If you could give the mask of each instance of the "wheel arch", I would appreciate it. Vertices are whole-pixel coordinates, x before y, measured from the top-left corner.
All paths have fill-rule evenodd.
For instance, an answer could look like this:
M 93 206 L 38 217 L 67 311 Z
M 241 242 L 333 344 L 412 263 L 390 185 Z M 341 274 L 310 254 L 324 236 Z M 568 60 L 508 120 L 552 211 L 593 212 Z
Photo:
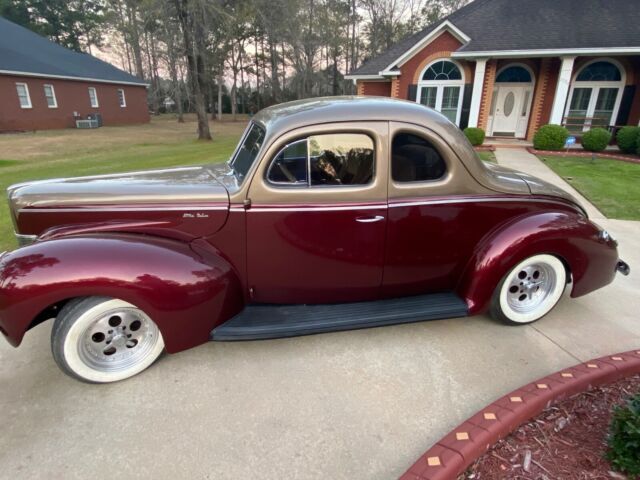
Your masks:
M 583 216 L 571 213 L 552 211 L 525 215 L 515 218 L 489 233 L 479 242 L 465 268 L 456 289 L 458 294 L 467 302 L 471 314 L 487 312 L 494 291 L 504 276 L 518 263 L 528 257 L 538 254 L 549 254 L 558 258 L 564 265 L 568 275 L 572 280 L 571 297 L 584 295 L 611 282 L 614 278 L 617 253 L 615 246 L 601 242 L 599 235 L 600 229 Z
M 138 307 L 150 316 L 162 331 L 168 353 L 176 352 L 206 342 L 212 329 L 240 311 L 245 306 L 239 279 L 233 267 L 213 249 L 193 248 L 188 244 L 174 240 L 131 234 L 106 234 L 66 237 L 39 242 L 12 252 L 2 259 L 0 266 L 0 326 L 11 344 L 18 346 L 27 330 L 46 320 L 71 299 L 80 297 L 103 296 L 121 299 Z

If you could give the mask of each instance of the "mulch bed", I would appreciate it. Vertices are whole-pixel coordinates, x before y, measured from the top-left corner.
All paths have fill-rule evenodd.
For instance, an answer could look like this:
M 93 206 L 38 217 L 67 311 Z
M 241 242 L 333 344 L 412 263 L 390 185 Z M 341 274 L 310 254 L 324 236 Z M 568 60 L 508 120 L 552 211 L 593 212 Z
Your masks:
M 495 480 L 499 479 L 538 480 L 597 480 L 626 479 L 624 475 L 614 472 L 604 456 L 609 425 L 613 406 L 623 404 L 627 398 L 640 392 L 640 374 L 582 393 L 561 401 L 546 409 L 531 421 L 523 425 L 506 438 L 500 441 L 474 463 L 458 480 Z
M 545 156 L 576 157 L 592 158 L 594 154 L 597 158 L 603 158 L 623 161 L 631 163 L 640 163 L 640 159 L 639 156 L 617 152 L 606 151 L 594 153 L 581 150 L 574 149 L 555 151 L 557 150 L 537 150 L 530 147 L 526 149 L 534 155 Z

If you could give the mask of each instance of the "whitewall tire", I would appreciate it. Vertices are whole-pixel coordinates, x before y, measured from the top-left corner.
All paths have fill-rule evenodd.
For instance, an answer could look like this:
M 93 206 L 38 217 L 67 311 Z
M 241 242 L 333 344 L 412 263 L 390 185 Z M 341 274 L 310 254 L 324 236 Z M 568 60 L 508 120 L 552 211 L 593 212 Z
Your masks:
M 164 349 L 164 342 L 160 331 L 157 326 L 142 310 L 122 300 L 105 297 L 86 297 L 70 301 L 60 312 L 54 323 L 51 337 L 52 353 L 57 364 L 66 374 L 83 381 L 93 383 L 109 383 L 125 379 L 140 373 L 152 364 L 161 354 Z
M 551 311 L 559 301 L 565 289 L 567 282 L 567 273 L 564 265 L 561 260 L 550 254 L 540 254 L 528 258 L 519 263 L 508 272 L 497 287 L 492 298 L 491 312 L 492 316 L 508 324 L 517 325 L 527 324 L 537 321 Z

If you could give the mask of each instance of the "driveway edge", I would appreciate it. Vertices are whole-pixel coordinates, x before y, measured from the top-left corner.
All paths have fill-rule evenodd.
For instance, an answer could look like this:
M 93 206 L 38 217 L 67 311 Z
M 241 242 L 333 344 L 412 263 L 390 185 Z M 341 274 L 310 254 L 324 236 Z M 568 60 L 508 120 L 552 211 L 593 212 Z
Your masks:
M 476 460 L 498 441 L 508 435 L 523 423 L 558 401 L 600 385 L 613 382 L 630 375 L 640 373 L 640 349 L 602 357 L 564 369 L 523 386 L 500 398 L 478 412 L 446 435 L 422 455 L 399 479 L 404 480 L 452 480 L 462 473 Z

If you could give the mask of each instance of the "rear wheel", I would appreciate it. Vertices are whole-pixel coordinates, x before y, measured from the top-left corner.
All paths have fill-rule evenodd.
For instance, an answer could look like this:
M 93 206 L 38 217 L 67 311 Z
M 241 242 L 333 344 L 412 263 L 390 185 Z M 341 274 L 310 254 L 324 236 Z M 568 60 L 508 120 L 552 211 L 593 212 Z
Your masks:
M 158 358 L 164 349 L 164 342 L 160 331 L 155 323 L 142 310 L 122 300 L 105 297 L 88 297 L 70 301 L 61 311 L 55 321 L 51 340 L 53 356 L 59 367 L 66 373 L 75 378 L 92 383 L 107 383 L 126 379 L 144 370 Z
M 491 312 L 492 316 L 506 323 L 514 325 L 528 324 L 537 321 L 553 309 L 563 294 L 567 281 L 567 274 L 564 264 L 557 257 L 546 254 L 540 254 L 525 259 L 508 272 L 497 287 L 492 298 Z

